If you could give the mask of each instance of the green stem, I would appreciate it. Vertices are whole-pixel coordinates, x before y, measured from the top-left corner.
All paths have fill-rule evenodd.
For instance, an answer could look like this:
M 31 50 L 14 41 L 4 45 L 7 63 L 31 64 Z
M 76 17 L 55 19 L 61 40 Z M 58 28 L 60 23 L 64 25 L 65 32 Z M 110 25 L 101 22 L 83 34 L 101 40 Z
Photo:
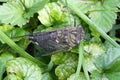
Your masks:
M 95 29 L 103 38 L 107 40 L 113 45 L 116 47 L 120 47 L 120 45 L 118 44 L 110 37 L 100 28 L 99 27 L 98 25 L 97 25 L 92 21 L 82 12 L 80 10 L 77 6 L 76 8 L 76 5 L 72 3 L 71 4 L 69 0 L 68 3 L 68 7 L 76 14 L 81 18 L 88 24 L 89 24 L 89 26 Z M 65 4 L 64 0 L 61 1 Z
M 44 72 L 50 72 L 52 69 L 54 65 L 52 61 L 52 59 L 44 70 Z
M 77 80 L 77 78 L 80 74 L 80 72 L 82 64 L 83 60 L 82 62 L 83 56 L 83 42 L 82 40 L 79 46 L 79 53 L 78 64 L 77 68 L 76 75 L 75 79 Z
M 46 64 L 36 59 L 30 55 L 21 48 L 14 42 L 6 35 L 1 31 L 0 32 L 0 40 L 4 41 L 6 43 L 13 49 L 17 52 L 22 56 L 29 59 L 34 62 L 38 64 L 38 65 L 45 66 Z
M 90 78 L 87 70 L 86 67 L 84 59 L 84 56 L 83 58 L 83 69 L 86 79 L 86 80 L 90 80 Z

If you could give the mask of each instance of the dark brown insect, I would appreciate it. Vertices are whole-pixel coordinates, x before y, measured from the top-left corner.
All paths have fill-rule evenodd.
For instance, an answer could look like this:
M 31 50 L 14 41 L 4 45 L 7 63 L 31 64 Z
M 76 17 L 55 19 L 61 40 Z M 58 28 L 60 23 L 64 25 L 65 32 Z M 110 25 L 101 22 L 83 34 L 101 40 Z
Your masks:
M 84 33 L 82 27 L 80 25 L 77 27 L 69 27 L 61 29 L 51 31 L 47 32 L 42 32 L 31 35 L 28 36 L 29 39 L 36 43 L 44 50 L 45 50 L 46 54 L 42 54 L 45 55 L 47 55 L 59 52 L 60 51 L 67 51 L 71 49 L 75 46 L 78 45 L 83 38 Z

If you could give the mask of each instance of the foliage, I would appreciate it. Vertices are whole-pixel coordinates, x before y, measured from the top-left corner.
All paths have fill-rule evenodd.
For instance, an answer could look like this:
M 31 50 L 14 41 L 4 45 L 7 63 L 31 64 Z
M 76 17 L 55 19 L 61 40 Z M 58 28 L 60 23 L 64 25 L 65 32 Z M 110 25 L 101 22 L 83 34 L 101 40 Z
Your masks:
M 9 23 L 13 24 L 11 25 L 16 25 L 16 24 L 20 25 L 21 24 L 25 24 L 28 20 L 22 17 L 23 15 L 22 14 L 24 13 L 24 9 L 22 5 L 21 6 L 20 1 L 18 2 L 11 1 L 13 2 L 8 2 L 3 4 L 3 6 L 0 6 L 0 9 L 2 13 L 0 14 L 1 21 L 8 24 Z M 5 13 L 5 14 L 1 14 L 3 13 Z
M 5 3 L 1 6 L 0 7 L 0 12 L 1 10 L 0 16 L 0 20 L 4 23 L 8 24 L 9 23 L 12 25 L 19 25 L 20 26 L 25 24 L 29 21 L 30 17 L 34 16 L 33 15 L 33 11 L 35 13 L 36 12 L 44 6 L 44 3 L 48 0 L 38 1 L 40 0 L 33 1 L 35 0 L 27 1 L 22 0 L 21 2 L 21 0 L 11 1 L 13 0 L 9 1 L 6 3 Z M 43 5 L 39 6 L 39 4 L 40 3 Z M 28 16 L 23 16 L 26 15 Z M 32 9 L 32 13 L 31 11 Z
M 77 66 L 77 55 L 76 54 L 68 53 L 65 54 L 61 53 L 57 53 L 59 54 L 52 55 L 51 59 L 54 64 L 58 65 L 55 70 L 55 74 L 58 76 L 59 80 L 64 80 L 68 78 L 66 77 L 68 77 L 75 72 L 75 70 Z
M 19 41 L 20 39 L 19 37 L 18 39 L 16 38 L 14 39 L 14 37 L 21 36 L 26 34 L 25 30 L 22 28 L 18 28 L 20 27 L 16 28 L 15 27 L 8 25 L 4 25 L 0 27 L 1 32 L 2 31 L 8 36 L 13 39 L 13 41 Z M 18 34 L 18 32 L 19 32 L 19 33 Z M 4 42 L 3 41 L 3 43 L 4 43 Z
M 43 25 L 48 26 L 52 26 L 53 24 L 56 25 L 54 24 L 58 25 L 63 23 L 64 21 L 65 23 L 66 14 L 61 11 L 61 7 L 57 4 L 53 2 L 54 3 L 49 3 L 45 5 L 47 6 L 43 7 L 45 8 L 41 10 L 37 13 L 39 14 L 38 18 L 41 22 Z
M 95 59 L 94 63 L 96 67 L 99 71 L 98 73 L 98 71 L 94 71 L 92 74 L 92 76 L 95 76 L 92 78 L 98 79 L 96 75 L 102 76 L 100 77 L 101 79 L 106 78 L 110 80 L 116 80 L 120 79 L 120 77 L 115 75 L 119 75 L 119 71 L 120 69 L 118 65 L 119 65 L 119 59 L 120 61 L 119 55 L 120 53 L 119 52 L 120 48 L 109 48 L 106 52 L 106 53 L 95 58 Z
M 5 71 L 6 62 L 14 58 L 11 54 L 7 53 L 2 53 L 0 57 L 0 80 L 2 80 L 3 74 Z
M 95 70 L 96 70 L 96 68 L 94 64 L 94 58 L 99 56 L 100 55 L 104 54 L 105 51 L 102 45 L 97 44 L 93 43 L 94 44 L 88 44 L 84 46 L 85 54 L 85 61 L 87 69 L 90 73 Z
M 45 73 L 42 75 L 42 79 L 40 80 L 53 80 L 50 74 L 49 73 Z
M 75 78 L 76 74 L 72 74 L 67 80 L 86 80 L 84 75 L 85 74 L 81 73 L 79 74 L 77 79 Z
M 120 4 L 120 0 L 65 0 L 0 0 L 0 80 L 24 80 L 22 79 L 29 80 L 119 80 L 120 78 L 119 65 L 120 67 L 120 44 L 119 46 L 120 40 Z M 74 27 L 77 25 L 81 25 L 83 28 L 85 37 L 83 41 L 81 41 L 79 47 L 78 45 L 74 47 L 70 50 L 65 52 L 59 52 L 55 54 L 47 56 L 41 56 L 42 50 L 37 45 L 30 43 L 32 42 L 26 38 L 30 34 L 38 32 L 46 32 L 52 30 L 56 30 L 65 27 Z
M 25 79 L 30 80 L 41 80 L 42 76 L 41 72 L 42 72 L 40 68 L 38 67 L 39 66 L 30 61 L 26 59 L 20 57 L 15 59 L 14 59 L 7 62 L 6 64 L 6 68 L 8 76 L 8 79 L 11 80 L 21 80 Z

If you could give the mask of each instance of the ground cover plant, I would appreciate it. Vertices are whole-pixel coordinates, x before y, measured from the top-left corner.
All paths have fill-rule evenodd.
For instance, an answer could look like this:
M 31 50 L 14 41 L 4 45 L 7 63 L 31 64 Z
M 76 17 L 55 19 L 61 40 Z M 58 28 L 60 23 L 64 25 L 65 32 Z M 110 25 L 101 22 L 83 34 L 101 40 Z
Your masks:
M 0 0 L 0 80 L 119 80 L 120 78 L 120 0 Z M 41 48 L 35 42 L 30 40 L 28 35 L 46 32 L 53 31 L 58 31 L 62 29 L 74 27 L 78 28 L 76 26 L 81 26 L 84 33 L 80 33 L 85 37 L 80 40 L 80 44 L 72 47 L 72 49 L 63 51 L 56 50 L 54 54 L 51 54 L 47 51 L 43 52 Z M 69 40 L 73 40 L 72 36 Z M 43 54 L 47 54 L 46 56 L 42 56 Z M 47 43 L 44 40 L 43 43 Z M 49 45 L 48 48 L 52 48 Z M 64 48 L 63 42 L 62 45 Z M 48 43 L 53 45 L 52 43 Z

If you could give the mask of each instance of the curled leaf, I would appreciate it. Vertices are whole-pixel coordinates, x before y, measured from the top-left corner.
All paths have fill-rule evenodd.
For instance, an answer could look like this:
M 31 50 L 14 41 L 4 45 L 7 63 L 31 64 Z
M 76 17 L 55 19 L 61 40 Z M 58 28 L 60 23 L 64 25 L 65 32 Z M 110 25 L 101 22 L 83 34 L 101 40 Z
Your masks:
M 42 24 L 46 26 L 50 26 L 57 23 L 58 24 L 64 22 L 64 20 L 66 17 L 66 16 L 61 10 L 61 8 L 57 3 L 53 2 L 54 3 L 50 3 L 46 4 L 46 5 L 43 9 L 38 12 L 39 15 L 38 18 Z
M 86 79 L 83 73 L 81 72 L 77 77 L 76 79 L 76 73 L 72 74 L 69 78 L 66 79 L 69 80 L 86 80 Z
M 71 74 L 75 73 L 77 65 L 77 61 L 75 64 L 75 62 L 71 62 L 71 63 L 62 64 L 58 66 L 57 67 L 55 70 L 55 74 L 57 75 L 59 80 L 66 80 Z
M 55 73 L 57 77 L 58 75 L 58 79 L 61 80 L 66 80 L 71 74 L 75 73 L 77 66 L 77 61 L 78 57 L 77 54 L 67 53 L 65 54 L 57 54 L 53 55 L 51 59 L 53 62 L 54 63 L 57 65 L 58 65 L 56 69 L 55 68 Z

